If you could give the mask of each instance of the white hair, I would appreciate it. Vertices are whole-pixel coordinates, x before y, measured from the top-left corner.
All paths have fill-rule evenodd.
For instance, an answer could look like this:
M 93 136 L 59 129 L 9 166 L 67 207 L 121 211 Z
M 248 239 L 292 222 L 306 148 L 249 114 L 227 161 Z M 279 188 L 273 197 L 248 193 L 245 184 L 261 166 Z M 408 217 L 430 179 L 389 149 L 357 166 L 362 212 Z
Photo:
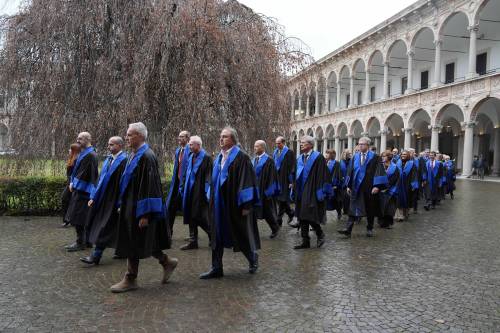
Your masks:
M 202 146 L 202 140 L 200 136 L 191 136 L 190 138 L 190 142 L 200 145 L 201 148 Z
M 80 135 L 77 136 L 80 136 L 89 142 L 92 140 L 91 134 L 88 132 L 85 131 L 78 134 Z
M 306 135 L 302 137 L 301 140 L 302 141 L 304 141 L 311 144 L 312 145 L 314 145 L 314 138 L 312 136 Z
M 124 141 L 122 137 L 118 136 L 114 136 L 110 138 L 109 141 L 113 141 L 114 143 L 119 145 L 120 146 L 124 146 Z
M 136 122 L 138 123 L 133 123 L 129 124 L 129 129 L 133 129 L 135 131 L 140 135 L 146 140 L 148 136 L 148 131 L 145 125 L 141 122 Z
M 360 142 L 364 142 L 368 145 L 372 144 L 371 143 L 371 139 L 369 137 L 363 136 L 365 137 L 361 137 L 358 141 L 358 143 Z
M 258 140 L 254 143 L 259 145 L 262 146 L 265 150 L 267 147 L 267 145 L 265 141 L 262 140 Z

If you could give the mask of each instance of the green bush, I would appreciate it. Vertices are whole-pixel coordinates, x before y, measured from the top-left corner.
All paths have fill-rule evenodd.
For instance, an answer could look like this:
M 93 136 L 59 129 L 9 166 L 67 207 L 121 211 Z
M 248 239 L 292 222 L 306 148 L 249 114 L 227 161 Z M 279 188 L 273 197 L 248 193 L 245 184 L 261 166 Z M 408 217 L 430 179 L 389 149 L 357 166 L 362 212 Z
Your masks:
M 61 196 L 66 184 L 66 178 L 62 177 L 0 177 L 0 215 L 57 215 L 61 213 Z M 168 189 L 170 185 L 170 180 L 163 182 L 164 196 L 168 195 Z

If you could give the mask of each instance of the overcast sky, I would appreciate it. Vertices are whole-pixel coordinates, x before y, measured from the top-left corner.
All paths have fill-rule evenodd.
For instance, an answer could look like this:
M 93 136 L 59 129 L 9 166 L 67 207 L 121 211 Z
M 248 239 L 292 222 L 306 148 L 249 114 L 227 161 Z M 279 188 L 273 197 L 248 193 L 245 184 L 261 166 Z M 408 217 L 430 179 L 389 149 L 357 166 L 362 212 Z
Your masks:
M 285 27 L 287 35 L 300 38 L 310 47 L 314 57 L 318 59 L 324 56 L 415 2 L 416 0 L 288 0 L 239 0 L 243 3 L 258 12 L 275 18 Z M 18 7 L 20 0 L 0 0 L 0 14 L 14 14 Z

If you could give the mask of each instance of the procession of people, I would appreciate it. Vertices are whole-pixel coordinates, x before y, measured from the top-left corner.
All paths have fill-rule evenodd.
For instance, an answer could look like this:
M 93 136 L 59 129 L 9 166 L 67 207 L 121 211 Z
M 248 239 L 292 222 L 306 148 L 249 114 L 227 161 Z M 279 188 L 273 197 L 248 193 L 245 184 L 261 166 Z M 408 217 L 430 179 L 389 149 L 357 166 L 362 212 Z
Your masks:
M 90 250 L 89 254 L 79 259 L 87 265 L 99 265 L 104 251 L 108 248 L 114 249 L 114 258 L 127 259 L 126 272 L 122 280 L 110 288 L 116 293 L 138 289 L 137 278 L 140 259 L 155 257 L 161 268 L 161 283 L 167 283 L 177 266 L 178 260 L 163 252 L 171 247 L 174 222 L 178 213 L 182 212 L 183 223 L 188 226 L 187 243 L 179 248 L 184 251 L 199 249 L 199 228 L 207 235 L 212 258 L 208 271 L 199 275 L 202 280 L 224 277 L 223 254 L 225 249 L 241 252 L 248 262 L 248 272 L 253 275 L 258 271 L 261 242 L 258 221 L 264 219 L 270 230 L 269 238 L 275 240 L 280 233 L 286 214 L 288 226 L 299 229 L 301 241 L 293 248 L 299 250 L 311 248 L 311 231 L 315 234 L 316 248 L 321 248 L 328 239 L 323 227 L 329 220 L 328 211 L 335 211 L 335 220 L 345 226 L 337 231 L 349 240 L 355 225 L 366 219 L 366 237 L 373 237 L 375 220 L 382 229 L 391 229 L 395 222 L 405 222 L 418 212 L 418 202 L 423 200 L 425 210 L 435 209 L 449 195 L 453 200 L 456 180 L 454 163 L 449 156 L 432 151 L 425 151 L 417 154 L 414 149 L 387 150 L 378 155 L 369 137 L 361 137 L 352 152 L 346 148 L 341 154 L 329 148 L 324 154 L 315 150 L 315 138 L 306 135 L 300 139 L 300 155 L 288 148 L 283 136 L 276 137 L 274 153 L 268 155 L 266 142 L 258 139 L 254 145 L 254 156 L 250 157 L 239 144 L 237 131 L 230 127 L 222 129 L 219 140 L 220 153 L 214 157 L 203 148 L 202 138 L 185 130 L 179 133 L 170 186 L 167 193 L 161 183 L 161 171 L 155 154 L 147 143 L 148 133 L 146 126 L 141 122 L 129 124 L 125 140 L 117 135 L 108 140 L 108 154 L 98 174 L 98 158 L 89 132 L 81 132 L 71 147 L 68 163 L 68 185 L 63 194 L 64 224 L 75 226 L 76 240 L 65 248 L 69 252 Z

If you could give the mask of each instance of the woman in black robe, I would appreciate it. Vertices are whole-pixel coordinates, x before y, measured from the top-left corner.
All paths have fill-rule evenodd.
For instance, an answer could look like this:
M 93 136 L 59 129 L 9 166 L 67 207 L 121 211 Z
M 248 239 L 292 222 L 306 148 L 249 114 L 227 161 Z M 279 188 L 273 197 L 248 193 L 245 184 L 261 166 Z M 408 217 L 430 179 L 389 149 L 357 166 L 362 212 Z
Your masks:
M 391 162 L 393 156 L 391 150 L 387 150 L 381 154 L 382 162 L 388 178 L 388 183 L 387 188 L 381 191 L 380 196 L 380 210 L 381 214 L 378 222 L 381 228 L 390 229 L 394 222 L 394 216 L 396 212 L 397 206 L 397 197 L 400 174 L 399 168 L 395 164 Z

